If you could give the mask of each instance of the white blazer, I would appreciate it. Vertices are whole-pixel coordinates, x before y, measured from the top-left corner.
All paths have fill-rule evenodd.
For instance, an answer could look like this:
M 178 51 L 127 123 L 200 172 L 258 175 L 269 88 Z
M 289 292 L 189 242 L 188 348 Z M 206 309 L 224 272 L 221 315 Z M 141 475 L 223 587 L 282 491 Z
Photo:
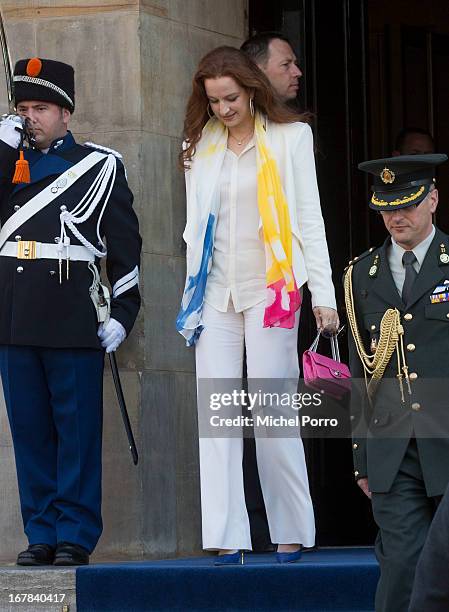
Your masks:
M 313 136 L 309 125 L 301 122 L 282 124 L 267 121 L 267 142 L 277 162 L 282 184 L 288 205 L 293 238 L 292 244 L 293 270 L 298 287 L 302 287 L 307 282 L 312 298 L 312 306 L 326 306 L 336 309 L 335 291 L 333 286 L 331 269 L 317 183 L 313 145 Z M 190 255 L 193 237 L 198 235 L 195 229 L 205 211 L 192 206 L 189 194 L 195 187 L 191 178 L 192 173 L 188 170 L 186 174 L 187 208 L 187 220 L 183 237 L 187 245 L 187 259 Z M 210 194 L 216 186 L 210 185 Z M 259 228 L 261 231 L 262 225 L 261 219 Z M 192 166 L 195 160 L 193 156 Z

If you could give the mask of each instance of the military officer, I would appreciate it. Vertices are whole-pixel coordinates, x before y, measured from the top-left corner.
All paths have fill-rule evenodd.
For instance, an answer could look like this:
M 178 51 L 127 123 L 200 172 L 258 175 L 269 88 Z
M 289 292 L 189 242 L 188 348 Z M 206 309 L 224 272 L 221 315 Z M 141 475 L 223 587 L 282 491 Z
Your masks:
M 17 61 L 14 72 L 14 90 L 17 115 L 6 116 L 0 124 L 0 367 L 6 404 L 14 446 L 22 516 L 29 547 L 18 555 L 18 565 L 74 565 L 87 563 L 102 531 L 101 500 L 102 392 L 104 351 L 114 351 L 130 332 L 136 318 L 140 303 L 138 284 L 141 241 L 136 216 L 132 208 L 133 196 L 127 184 L 123 165 L 115 153 L 100 147 L 78 145 L 67 126 L 75 107 L 73 68 L 65 63 L 48 59 L 33 58 Z M 112 288 L 111 297 L 99 277 L 99 261 L 107 255 L 107 277 Z M 32 146 L 22 147 L 25 131 Z
M 371 498 L 374 518 L 379 528 L 376 547 L 381 573 L 376 595 L 376 612 L 405 612 L 408 608 L 416 564 L 435 510 L 449 480 L 449 438 L 446 420 L 447 398 L 439 387 L 449 376 L 449 238 L 432 224 L 438 201 L 438 192 L 435 186 L 435 167 L 447 159 L 447 155 L 429 155 L 401 156 L 361 163 L 358 167 L 370 175 L 373 191 L 369 206 L 381 214 L 389 236 L 381 248 L 371 249 L 350 263 L 344 278 L 346 303 L 350 329 L 350 366 L 355 384 L 361 380 L 363 392 L 353 394 L 354 451 L 355 479 L 366 495 Z

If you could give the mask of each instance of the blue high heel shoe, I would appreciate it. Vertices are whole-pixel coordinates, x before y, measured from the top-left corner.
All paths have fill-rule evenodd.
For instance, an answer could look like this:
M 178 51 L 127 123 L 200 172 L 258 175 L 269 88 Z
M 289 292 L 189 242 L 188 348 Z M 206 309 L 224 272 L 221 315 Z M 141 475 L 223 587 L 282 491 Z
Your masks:
M 297 551 L 291 552 L 277 552 L 276 554 L 276 558 L 277 562 L 282 564 L 285 563 L 292 563 L 297 561 L 301 558 L 302 554 L 302 547 L 300 547 Z
M 237 551 L 234 553 L 227 553 L 222 555 L 218 555 L 214 563 L 215 566 L 230 565 L 244 565 L 244 551 Z

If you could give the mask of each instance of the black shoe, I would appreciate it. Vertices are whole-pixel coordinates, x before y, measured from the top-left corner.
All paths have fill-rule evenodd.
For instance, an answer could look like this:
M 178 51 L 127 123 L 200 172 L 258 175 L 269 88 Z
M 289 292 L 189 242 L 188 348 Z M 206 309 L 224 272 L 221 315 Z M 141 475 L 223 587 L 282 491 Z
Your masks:
M 17 565 L 26 566 L 41 566 L 52 565 L 54 560 L 55 550 L 54 548 L 47 544 L 34 544 L 28 546 L 28 549 L 19 553 L 17 560 Z
M 58 566 L 70 566 L 85 565 L 89 564 L 89 553 L 85 548 L 77 544 L 66 542 L 61 542 L 57 544 L 53 565 Z

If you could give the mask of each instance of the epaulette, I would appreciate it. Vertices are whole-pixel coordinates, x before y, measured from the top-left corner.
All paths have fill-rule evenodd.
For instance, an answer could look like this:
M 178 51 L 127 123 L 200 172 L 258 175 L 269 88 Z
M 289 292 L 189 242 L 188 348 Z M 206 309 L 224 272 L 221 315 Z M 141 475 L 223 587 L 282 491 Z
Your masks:
M 123 156 L 117 151 L 113 149 L 91 142 L 86 142 L 85 141 L 84 146 L 91 148 L 92 148 L 101 152 L 112 154 L 116 157 L 121 160 L 123 159 Z
M 348 270 L 351 265 L 356 265 L 354 264 L 358 263 L 371 254 L 375 249 L 375 247 L 371 247 L 371 248 L 364 252 L 360 255 L 355 257 L 351 260 L 348 263 L 348 264 L 344 270 L 345 273 Z

